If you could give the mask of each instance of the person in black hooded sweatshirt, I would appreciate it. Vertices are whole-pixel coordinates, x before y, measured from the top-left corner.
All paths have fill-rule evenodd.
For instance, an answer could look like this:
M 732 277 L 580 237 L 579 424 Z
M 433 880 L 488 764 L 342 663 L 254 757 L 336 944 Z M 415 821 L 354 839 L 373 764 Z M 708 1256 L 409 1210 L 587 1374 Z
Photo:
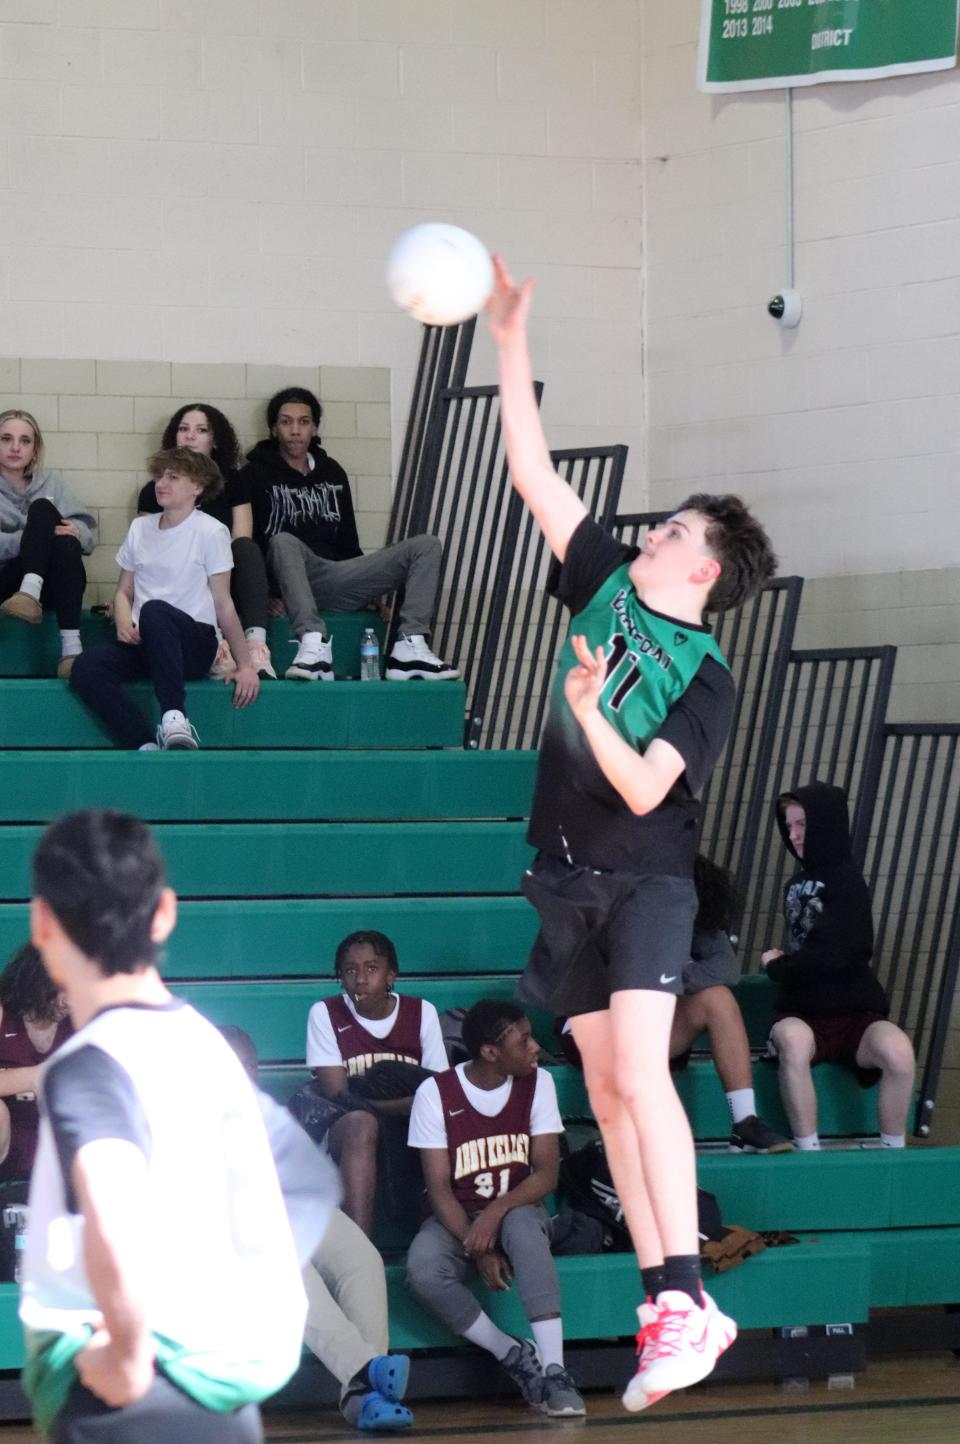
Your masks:
M 787 848 L 802 867 L 787 884 L 784 895 L 786 948 L 766 951 L 761 960 L 778 991 L 768 1050 L 778 1061 L 781 1093 L 798 1149 L 819 1149 L 816 1096 L 810 1068 L 820 1061 L 839 1061 L 855 1069 L 864 1087 L 879 1081 L 878 1112 L 883 1145 L 904 1148 L 907 1118 L 914 1087 L 915 1064 L 912 1045 L 902 1030 L 888 1020 L 889 998 L 870 966 L 875 938 L 867 883 L 853 858 L 846 795 L 841 788 L 817 781 L 780 796 L 776 805 L 777 823 Z
M 460 672 L 433 653 L 428 644 L 440 578 L 442 547 L 436 536 L 413 536 L 365 557 L 361 551 L 349 482 L 343 469 L 318 443 L 322 407 L 316 396 L 305 388 L 289 387 L 273 395 L 266 407 L 270 437 L 255 444 L 237 478 L 236 486 L 251 497 L 255 541 L 259 542 L 299 643 L 296 656 L 284 675 L 289 679 L 333 681 L 332 643 L 322 611 L 361 609 L 403 586 L 397 638 L 386 661 L 386 679 L 396 681 L 416 679 L 453 680 Z

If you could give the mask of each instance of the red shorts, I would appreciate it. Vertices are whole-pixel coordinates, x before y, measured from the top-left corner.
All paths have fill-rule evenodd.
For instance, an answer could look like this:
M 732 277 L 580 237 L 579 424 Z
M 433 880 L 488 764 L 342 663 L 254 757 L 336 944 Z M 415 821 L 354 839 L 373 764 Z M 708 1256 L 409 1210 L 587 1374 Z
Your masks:
M 786 1017 L 799 1017 L 813 1031 L 815 1043 L 813 1065 L 823 1062 L 839 1062 L 854 1070 L 862 1087 L 871 1087 L 880 1080 L 880 1069 L 866 1069 L 856 1066 L 856 1055 L 866 1030 L 875 1022 L 885 1020 L 885 1015 L 873 1011 L 820 1017 L 807 1017 L 789 1013 L 775 1015 L 774 1024 Z M 770 1043 L 771 1053 L 775 1056 L 775 1046 Z

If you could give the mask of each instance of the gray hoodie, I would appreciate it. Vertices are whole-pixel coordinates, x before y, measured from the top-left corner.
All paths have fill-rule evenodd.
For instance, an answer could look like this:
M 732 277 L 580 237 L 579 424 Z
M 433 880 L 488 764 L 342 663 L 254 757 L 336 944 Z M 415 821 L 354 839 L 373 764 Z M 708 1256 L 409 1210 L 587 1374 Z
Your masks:
M 25 491 L 21 491 L 0 477 L 0 563 L 11 560 L 18 555 L 29 508 L 32 502 L 41 498 L 49 499 L 57 509 L 64 520 L 69 519 L 76 525 L 83 554 L 88 556 L 96 546 L 97 524 L 93 515 L 81 509 L 59 471 L 40 467 L 33 475 Z

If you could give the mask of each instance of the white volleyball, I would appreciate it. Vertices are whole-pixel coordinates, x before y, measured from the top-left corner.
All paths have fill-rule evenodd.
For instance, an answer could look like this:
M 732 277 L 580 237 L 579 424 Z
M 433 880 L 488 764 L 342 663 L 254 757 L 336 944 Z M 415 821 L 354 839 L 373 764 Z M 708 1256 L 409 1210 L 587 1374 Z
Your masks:
M 484 305 L 492 290 L 494 278 L 491 258 L 483 244 L 469 232 L 451 224 L 427 223 L 412 228 L 398 238 L 389 254 L 386 277 L 391 296 L 399 307 L 419 322 L 443 326 L 457 324 L 476 314 Z

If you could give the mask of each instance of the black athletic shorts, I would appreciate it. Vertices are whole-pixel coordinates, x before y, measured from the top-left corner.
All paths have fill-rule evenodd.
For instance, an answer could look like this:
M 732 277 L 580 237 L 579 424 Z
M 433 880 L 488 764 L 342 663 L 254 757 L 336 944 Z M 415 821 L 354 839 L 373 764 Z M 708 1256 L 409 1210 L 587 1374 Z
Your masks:
M 627 989 L 680 995 L 683 991 L 684 972 L 689 960 L 697 901 L 693 878 L 606 872 L 575 864 L 541 853 L 522 879 L 522 891 L 539 913 L 541 926 L 518 990 L 522 1001 L 569 1017 L 608 1009 L 611 993 Z
M 162 1374 L 157 1374 L 147 1394 L 137 1402 L 122 1408 L 112 1408 L 91 1393 L 77 1380 L 51 1430 L 51 1444 L 135 1444 L 225 1444 L 264 1444 L 259 1409 L 252 1403 L 232 1412 L 218 1413 L 201 1406 Z

